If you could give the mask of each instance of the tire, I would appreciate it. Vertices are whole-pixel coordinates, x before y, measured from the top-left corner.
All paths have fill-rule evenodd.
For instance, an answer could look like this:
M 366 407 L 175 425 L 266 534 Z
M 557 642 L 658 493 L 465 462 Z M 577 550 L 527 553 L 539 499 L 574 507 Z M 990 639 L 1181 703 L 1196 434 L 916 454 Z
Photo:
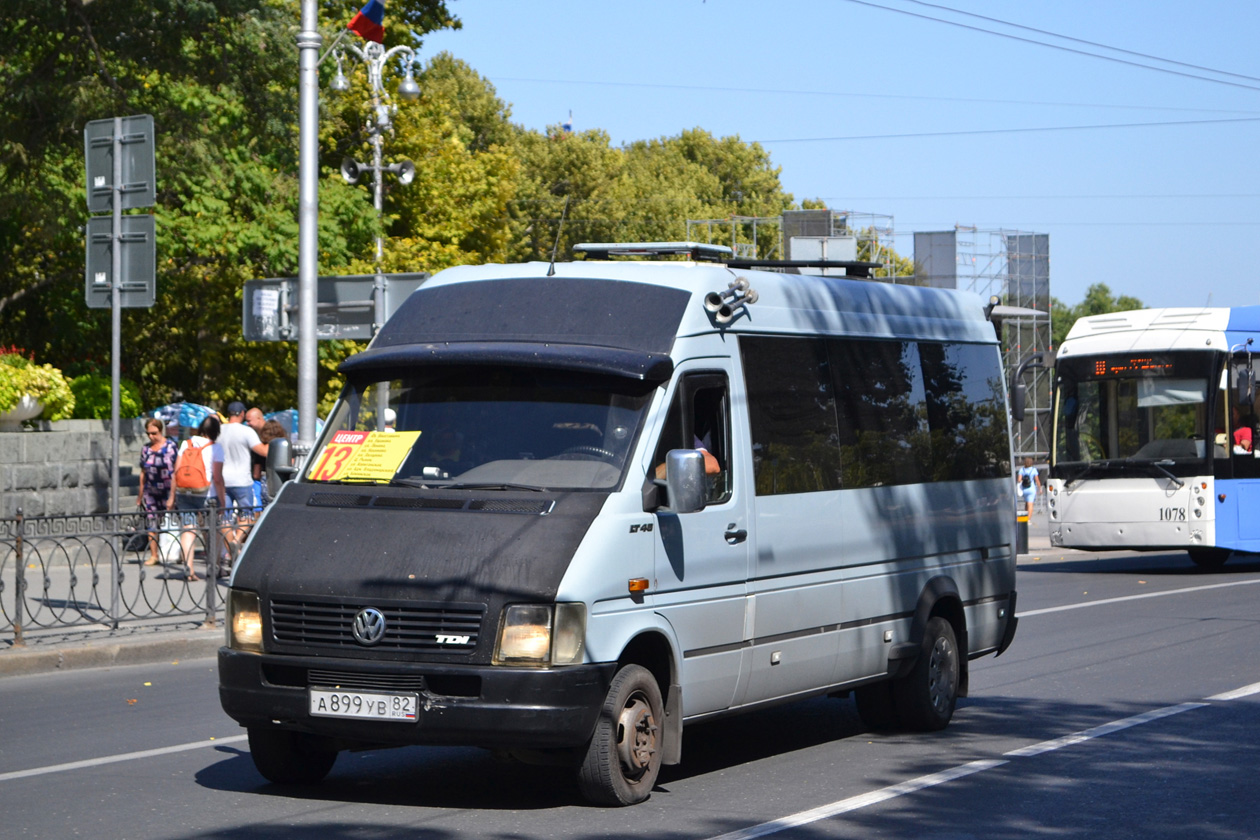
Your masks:
M 660 688 L 650 672 L 638 665 L 628 665 L 617 672 L 611 684 L 594 731 L 578 771 L 578 783 L 582 795 L 593 804 L 619 806 L 634 804 L 647 799 L 656 781 L 661 766 L 664 711 Z
M 1195 565 L 1202 569 L 1213 570 L 1221 568 L 1231 555 L 1230 549 L 1208 548 L 1188 549 L 1188 554 Z
M 854 696 L 857 712 L 864 725 L 871 731 L 887 731 L 899 728 L 900 722 L 893 695 L 892 683 L 889 679 L 859 687 L 854 690 Z
M 960 674 L 960 653 L 952 626 L 943 618 L 938 616 L 930 619 L 926 626 L 920 652 L 910 674 L 893 682 L 893 696 L 898 715 L 904 728 L 917 731 L 939 731 L 948 725 L 957 703 Z
M 331 748 L 325 739 L 309 734 L 279 729 L 249 727 L 248 740 L 252 759 L 260 774 L 270 782 L 283 785 L 311 785 L 322 781 L 332 768 L 337 756 L 337 751 Z

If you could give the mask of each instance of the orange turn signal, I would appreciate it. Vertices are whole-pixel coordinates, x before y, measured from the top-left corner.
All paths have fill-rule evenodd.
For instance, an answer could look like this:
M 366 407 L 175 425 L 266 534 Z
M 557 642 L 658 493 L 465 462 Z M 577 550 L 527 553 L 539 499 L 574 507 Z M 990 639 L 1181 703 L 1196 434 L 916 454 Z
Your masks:
M 649 587 L 649 581 L 645 578 L 636 578 L 628 580 L 628 591 L 632 593 L 646 591 Z

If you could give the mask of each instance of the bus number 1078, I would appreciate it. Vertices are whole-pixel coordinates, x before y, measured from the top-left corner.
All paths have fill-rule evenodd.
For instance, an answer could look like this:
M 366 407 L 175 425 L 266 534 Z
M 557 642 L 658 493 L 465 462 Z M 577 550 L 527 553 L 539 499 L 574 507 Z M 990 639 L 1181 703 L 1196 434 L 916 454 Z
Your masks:
M 1186 521 L 1186 509 L 1183 507 L 1164 507 L 1159 509 L 1159 521 Z

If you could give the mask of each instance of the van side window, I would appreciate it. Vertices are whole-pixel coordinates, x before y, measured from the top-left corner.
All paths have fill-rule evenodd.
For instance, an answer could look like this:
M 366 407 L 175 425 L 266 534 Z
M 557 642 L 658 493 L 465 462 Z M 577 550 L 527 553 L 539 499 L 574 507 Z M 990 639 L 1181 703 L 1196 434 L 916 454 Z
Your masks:
M 905 341 L 831 339 L 826 342 L 834 371 L 839 411 L 844 488 L 916 483 L 931 479 L 931 456 L 923 380 L 917 343 Z
M 1010 474 L 1009 461 L 1006 457 L 1007 437 L 1003 374 L 993 346 L 965 344 L 946 345 L 939 343 L 920 342 L 919 347 L 927 399 L 927 414 L 931 437 L 931 480 L 942 481 L 1003 477 Z
M 740 345 L 748 397 L 756 495 L 770 495 L 835 490 L 841 487 L 840 452 L 834 386 L 825 343 L 818 338 L 784 338 L 741 336 Z
M 707 476 L 708 491 L 706 504 L 722 503 L 730 498 L 732 485 L 732 466 L 730 454 L 730 416 L 727 380 L 723 373 L 688 373 L 679 382 L 662 431 L 653 463 L 662 466 L 670 449 L 704 449 L 716 459 L 718 470 L 716 474 Z
M 740 345 L 748 396 L 756 495 L 770 495 L 939 481 L 969 480 L 1010 475 L 1002 372 L 998 355 L 992 345 L 857 339 L 741 336 Z

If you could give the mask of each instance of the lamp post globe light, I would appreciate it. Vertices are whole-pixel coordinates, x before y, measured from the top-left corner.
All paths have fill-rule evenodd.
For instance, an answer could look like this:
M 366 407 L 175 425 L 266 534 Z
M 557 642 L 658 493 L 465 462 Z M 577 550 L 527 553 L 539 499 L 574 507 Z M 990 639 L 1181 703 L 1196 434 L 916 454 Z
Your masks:
M 370 166 L 347 156 L 341 164 L 341 175 L 349 184 L 355 184 L 366 170 L 373 173 L 373 204 L 379 220 L 383 210 L 383 177 L 386 172 L 393 174 L 401 185 L 408 185 L 414 178 L 415 166 L 409 159 L 383 165 L 383 140 L 386 133 L 392 131 L 392 116 L 396 109 L 384 87 L 383 76 L 391 58 L 398 55 L 405 74 L 397 89 L 399 98 L 410 101 L 418 98 L 420 89 L 414 78 L 415 53 L 409 46 L 401 45 L 386 50 L 382 44 L 369 41 L 361 48 L 353 44 L 344 44 L 335 51 L 337 70 L 331 86 L 335 92 L 349 91 L 350 83 L 344 72 L 345 54 L 347 50 L 363 62 L 367 69 L 371 94 L 371 114 L 364 125 L 374 152 Z M 383 324 L 384 282 L 381 272 L 383 257 L 383 238 L 378 231 L 376 239 L 377 313 L 374 332 Z

